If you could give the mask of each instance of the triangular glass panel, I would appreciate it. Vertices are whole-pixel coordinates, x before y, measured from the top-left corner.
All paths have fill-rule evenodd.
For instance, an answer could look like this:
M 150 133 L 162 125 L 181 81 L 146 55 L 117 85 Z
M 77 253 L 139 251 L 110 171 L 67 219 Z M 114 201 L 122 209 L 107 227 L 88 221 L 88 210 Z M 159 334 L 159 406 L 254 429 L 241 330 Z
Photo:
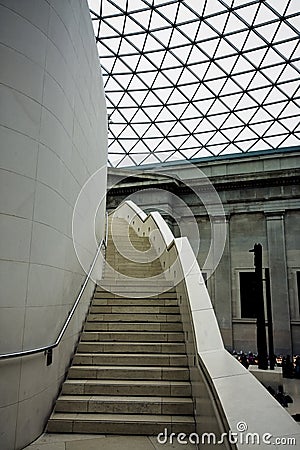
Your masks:
M 263 87 L 265 87 L 271 84 L 271 80 L 270 82 L 262 73 L 257 71 L 251 82 L 249 86 L 250 89 L 255 89 Z
M 248 33 L 248 31 L 242 31 L 233 34 L 229 36 L 226 36 L 227 40 L 229 40 L 234 47 L 239 51 L 241 51 L 244 46 Z
M 243 74 L 238 75 L 234 74 L 233 77 L 234 80 L 237 85 L 238 85 L 240 90 L 244 90 L 247 89 L 254 75 L 254 73 L 252 72 L 248 72 Z
M 166 160 L 171 161 L 175 161 L 184 159 L 184 156 L 181 156 L 179 152 L 175 152 Z
M 244 93 L 236 107 L 237 110 L 243 109 L 252 108 L 258 107 L 258 104 L 246 93 Z
M 287 2 L 286 1 L 282 1 L 278 2 L 278 0 L 268 0 L 268 5 L 274 9 L 280 16 L 283 15 L 284 12 L 287 6 Z
M 299 79 L 299 73 L 289 65 L 286 65 L 279 79 L 280 82 L 283 82 L 291 80 Z
M 154 151 L 162 141 L 163 139 L 164 138 L 147 137 L 143 137 L 143 139 L 146 145 L 149 149 L 150 151 Z
M 210 63 L 208 62 L 204 62 L 206 63 L 202 63 L 189 66 L 189 68 L 199 79 L 200 80 L 204 79 L 206 73 Z
M 200 27 L 197 34 L 196 39 L 198 43 L 200 40 L 200 43 L 198 44 L 201 48 L 202 43 L 206 41 L 207 39 L 212 38 L 219 38 L 218 34 L 209 26 L 203 21 L 200 23 Z
M 289 14 L 299 13 L 299 1 L 297 0 L 290 0 L 288 8 L 286 14 L 291 15 Z
M 293 31 L 291 27 L 287 25 L 283 22 L 281 22 L 281 24 L 275 36 L 274 42 L 285 41 L 288 39 L 295 38 L 297 35 L 295 31 Z
M 226 12 L 220 14 L 214 15 L 216 16 L 207 17 L 205 20 L 206 23 L 210 24 L 213 28 L 219 32 L 223 32 L 229 14 L 227 10 Z
M 199 124 L 196 129 L 195 132 L 195 134 L 201 133 L 205 133 L 211 131 L 215 131 L 215 127 L 211 122 L 204 118 Z M 201 140 L 202 142 L 202 137 Z
M 159 99 L 150 91 L 148 91 L 148 93 L 145 98 L 143 102 L 143 107 L 148 106 L 159 106 L 161 104 Z
M 242 128 L 242 127 L 226 128 L 222 127 L 222 131 L 223 133 L 229 141 L 233 141 L 240 132 L 241 132 Z
M 170 47 L 174 47 L 187 45 L 191 45 L 191 40 L 187 37 L 185 37 L 180 31 L 180 27 L 178 31 L 176 28 L 175 28 L 172 34 L 170 43 Z
M 182 86 L 178 86 L 179 90 L 183 93 L 188 100 L 192 100 L 195 93 L 198 88 L 199 85 L 195 84 L 190 84 Z
M 220 39 L 219 45 L 215 56 L 216 58 L 222 56 L 222 57 L 231 55 L 236 53 L 236 52 L 232 45 L 225 41 L 225 39 Z M 230 43 L 230 40 L 229 41 Z
M 229 111 L 228 107 L 222 102 L 221 101 L 216 99 L 213 104 L 209 112 L 209 115 L 221 114 L 225 112 L 226 113 L 230 112 Z
M 197 30 L 198 32 L 199 22 L 197 21 L 194 22 L 191 22 L 183 24 L 180 25 L 180 28 L 183 33 L 188 36 L 189 36 L 191 41 L 195 41 Z
M 143 154 L 135 153 L 130 152 L 131 157 L 133 160 L 135 164 L 135 165 L 139 165 L 147 158 L 148 154 L 147 152 L 147 154 Z
M 238 31 L 244 28 L 245 28 L 245 24 L 234 14 L 232 12 L 229 16 L 226 26 L 225 30 L 225 34 L 235 32 L 233 31 Z M 231 36 L 228 36 L 228 39 L 231 39 Z
M 295 96 L 299 88 L 299 80 L 294 80 L 296 81 L 290 81 L 286 83 L 277 83 L 278 88 L 279 88 L 284 91 L 287 96 L 291 97 Z
M 229 79 L 228 78 L 222 89 L 222 95 L 229 95 L 229 94 L 242 92 L 242 90 L 233 80 Z
M 220 38 L 218 36 L 218 38 L 200 42 L 198 45 L 201 50 L 210 58 L 212 58 L 214 55 Z
M 299 146 L 300 140 L 296 136 L 292 135 L 289 135 L 282 143 L 282 145 L 285 144 L 283 145 L 287 147 L 292 146 Z
M 261 36 L 267 40 L 268 42 L 272 42 L 273 38 L 273 37 L 277 31 L 279 24 L 279 18 L 276 22 L 272 22 L 272 23 L 261 26 L 259 26 L 256 30 L 259 34 Z
M 110 92 L 109 95 L 109 101 L 113 106 L 117 106 L 124 95 L 124 92 Z
M 180 148 L 183 143 L 187 140 L 188 136 L 187 133 L 186 135 L 180 136 L 169 136 L 169 140 L 170 140 L 176 149 Z
M 188 60 L 189 64 L 194 63 L 198 63 L 202 61 L 207 61 L 208 59 L 206 55 L 202 52 L 198 46 L 193 46 L 193 47 Z
M 240 133 L 238 137 L 238 139 L 239 141 L 244 140 L 256 139 L 258 137 L 257 134 L 248 127 L 244 127 L 244 128 Z
M 250 123 L 251 129 L 253 129 L 254 132 L 261 136 L 263 136 L 267 131 L 270 127 L 272 123 L 271 121 L 269 122 L 262 122 L 254 124 Z
M 193 148 L 185 149 L 181 149 L 181 152 L 187 160 L 188 159 L 195 157 L 194 156 L 197 152 L 196 148 L 199 147 L 199 142 L 197 147 L 196 145 L 195 148 L 191 147 Z
M 286 117 L 295 116 L 299 117 L 299 107 L 294 104 L 294 102 L 289 102 L 287 106 L 284 110 L 280 115 L 282 117 Z
M 271 148 L 276 148 L 280 147 L 282 143 L 288 135 L 287 132 L 286 134 L 270 137 L 264 137 L 265 141 L 269 144 Z
M 249 72 L 254 70 L 254 69 L 253 65 L 249 62 L 247 58 L 243 56 L 239 56 L 241 57 L 238 57 L 236 65 L 235 65 L 233 73 L 235 74 L 245 72 Z
M 129 54 L 130 55 L 134 54 L 135 56 L 137 53 L 137 51 L 133 45 L 128 40 L 124 39 L 122 39 L 121 45 L 118 52 L 119 56 L 119 58 Z
M 142 23 L 137 20 L 136 14 L 128 14 L 125 22 L 124 35 L 128 36 L 133 33 L 144 33 L 145 31 L 143 26 Z
M 151 137 L 157 137 L 161 138 L 165 137 L 163 135 L 155 125 L 151 125 L 143 136 L 144 138 Z
M 151 51 L 162 50 L 163 48 L 161 44 L 150 34 L 147 34 L 147 36 L 144 47 L 143 48 L 143 52 L 147 53 L 147 52 Z
M 196 138 L 201 144 L 201 145 L 205 145 L 206 142 L 214 135 L 215 131 L 207 131 L 205 130 L 198 133 L 194 133 L 194 135 Z
M 255 113 L 256 112 L 256 108 L 251 108 L 253 109 L 249 109 L 241 110 L 237 109 L 236 113 L 241 120 L 245 123 L 248 123 Z
M 163 61 L 161 66 L 163 69 L 168 68 L 181 67 L 181 63 L 179 62 L 177 58 L 170 53 L 166 53 L 166 55 Z
M 159 30 L 155 30 L 153 33 L 155 36 L 157 40 L 161 42 L 163 47 L 166 47 L 170 41 L 173 30 L 173 27 L 169 26 L 168 28 L 164 28 Z
M 202 158 L 214 156 L 214 153 L 205 148 L 202 149 L 194 155 L 193 159 L 200 158 Z
M 221 126 L 225 121 L 228 116 L 227 114 L 219 114 L 221 115 L 208 116 L 208 120 L 213 123 L 213 124 L 216 128 L 220 128 Z
M 282 102 L 287 101 L 287 97 L 278 89 L 275 87 L 274 87 L 269 94 L 265 101 L 266 104 L 276 102 L 276 103 L 282 101 Z
M 211 145 L 226 144 L 227 140 L 227 138 L 219 131 L 215 133 L 213 137 L 209 140 L 209 144 Z
M 232 71 L 233 68 L 237 58 L 236 55 L 232 55 L 234 56 L 228 56 L 225 58 L 220 58 L 216 60 L 216 61 L 221 68 L 228 74 Z
M 181 73 L 180 77 L 178 81 L 179 85 L 187 85 L 192 86 L 193 83 L 196 87 L 199 85 L 199 81 L 197 77 L 193 74 L 189 68 L 185 68 Z
M 170 96 L 174 88 L 172 87 L 164 87 L 160 89 L 153 89 L 153 92 L 158 98 L 162 103 L 162 104 L 166 102 Z
M 182 71 L 182 67 L 180 68 L 176 68 L 164 69 L 163 74 L 170 80 L 169 83 L 172 84 L 177 84 L 178 80 L 181 75 Z
M 212 14 L 219 13 L 221 9 L 225 9 L 221 7 L 223 6 L 217 1 L 219 0 L 210 0 L 206 2 L 206 6 L 204 11 L 204 15 L 207 16 Z
M 245 140 L 240 141 L 239 139 L 237 142 L 241 148 L 241 149 L 243 152 L 247 152 L 251 150 L 252 150 L 253 147 L 258 140 L 259 138 L 251 140 L 249 140 L 243 141 Z
M 243 94 L 242 93 L 234 94 L 223 96 L 223 95 L 221 92 L 220 98 L 227 106 L 229 108 L 233 110 L 240 99 Z
M 266 133 L 266 136 L 271 136 L 288 133 L 289 131 L 287 128 L 282 125 L 279 121 L 275 121 L 271 126 Z
M 211 107 L 214 101 L 214 100 L 212 97 L 211 99 L 207 99 L 199 100 L 196 102 L 194 100 L 193 104 L 197 109 L 198 110 L 200 111 L 201 115 L 203 115 L 207 114 Z M 199 114 L 198 115 L 199 117 Z
M 255 49 L 259 47 L 266 46 L 266 43 L 253 31 L 251 31 L 248 35 L 248 37 L 245 44 L 244 49 L 245 50 Z
M 152 63 L 149 59 L 144 56 L 142 56 L 139 62 L 138 69 L 139 72 L 145 72 L 150 71 L 148 72 L 155 71 L 156 73 L 157 68 L 154 63 Z
M 205 81 L 206 80 L 212 79 L 213 80 L 217 78 L 221 78 L 226 76 L 224 72 L 214 63 L 212 62 L 210 65 L 205 77 Z
M 265 109 L 261 107 L 255 113 L 252 119 L 251 120 L 251 124 L 253 123 L 257 123 L 270 122 L 273 118 Z
M 254 25 L 255 25 L 268 22 L 278 18 L 278 16 L 271 11 L 272 10 L 262 3 L 261 3 L 257 14 L 255 18 Z
M 242 18 L 243 20 L 247 22 L 248 25 L 252 25 L 253 22 L 257 11 L 258 6 L 259 8 L 260 3 L 255 3 L 257 4 L 254 4 L 240 8 L 235 11 L 237 16 Z
M 289 42 L 284 42 L 276 44 L 273 45 L 274 50 L 278 51 L 283 59 L 286 60 L 286 58 L 291 58 L 289 57 L 293 54 L 295 47 L 298 43 L 298 38 L 297 40 L 287 41 Z
M 157 9 L 157 15 L 159 11 L 159 15 L 165 18 L 167 18 L 168 22 L 175 23 L 175 19 L 177 12 L 177 2 L 173 2 L 172 4 L 162 5 L 164 6 L 159 6 Z
M 119 162 L 118 167 L 130 167 L 135 165 L 135 163 L 129 155 L 126 156 Z

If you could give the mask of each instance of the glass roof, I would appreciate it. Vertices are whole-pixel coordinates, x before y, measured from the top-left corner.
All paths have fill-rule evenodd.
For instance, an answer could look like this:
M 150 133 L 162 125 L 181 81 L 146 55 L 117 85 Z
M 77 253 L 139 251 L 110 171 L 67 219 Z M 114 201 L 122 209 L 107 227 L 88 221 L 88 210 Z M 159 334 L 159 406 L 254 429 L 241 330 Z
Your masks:
M 300 0 L 164 0 L 88 0 L 99 53 L 107 99 L 109 135 L 109 164 L 115 167 L 128 166 L 211 156 L 299 145 L 300 130 L 299 119 L 299 42 Z

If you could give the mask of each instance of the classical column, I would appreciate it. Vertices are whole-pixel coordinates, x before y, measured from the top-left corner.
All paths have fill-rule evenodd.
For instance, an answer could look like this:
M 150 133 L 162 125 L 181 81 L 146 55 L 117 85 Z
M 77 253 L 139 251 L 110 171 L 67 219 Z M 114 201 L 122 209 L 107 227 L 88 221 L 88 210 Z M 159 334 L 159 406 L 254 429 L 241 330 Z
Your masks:
M 273 319 L 274 343 L 275 354 L 292 354 L 291 330 L 290 325 L 290 313 L 288 285 L 287 266 L 285 241 L 284 218 L 284 212 L 265 212 L 266 222 L 269 262 L 271 289 L 271 295 Z
M 215 273 L 214 278 L 214 290 L 215 298 L 214 305 L 225 346 L 230 350 L 232 350 L 233 343 L 232 322 L 231 273 L 230 242 L 230 228 L 229 226 L 230 216 L 229 214 L 223 217 L 213 217 L 212 224 L 214 229 L 213 233 L 215 237 L 220 232 L 219 228 L 226 226 L 226 239 L 222 256 Z

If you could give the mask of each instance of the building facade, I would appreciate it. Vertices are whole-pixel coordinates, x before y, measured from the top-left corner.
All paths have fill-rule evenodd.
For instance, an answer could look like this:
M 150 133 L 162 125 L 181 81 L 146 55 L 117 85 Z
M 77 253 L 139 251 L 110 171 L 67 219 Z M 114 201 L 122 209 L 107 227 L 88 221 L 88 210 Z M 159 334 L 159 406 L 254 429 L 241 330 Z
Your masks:
M 274 151 L 258 152 L 254 154 L 232 155 L 222 158 L 205 158 L 188 162 L 176 162 L 172 164 L 146 166 L 124 170 L 110 169 L 109 178 L 108 207 L 113 208 L 124 199 L 132 199 L 145 210 L 158 209 L 167 219 L 176 236 L 183 234 L 188 236 L 207 280 L 207 284 L 216 312 L 226 347 L 230 350 L 256 351 L 256 324 L 253 287 L 254 266 L 252 249 L 255 243 L 261 243 L 263 250 L 263 269 L 269 269 L 271 294 L 274 342 L 275 354 L 300 354 L 300 205 L 299 172 L 300 148 L 294 147 Z M 213 236 L 218 232 L 218 223 L 222 225 L 225 236 L 222 255 L 215 270 L 206 262 Z M 215 189 L 221 203 L 221 212 L 213 212 L 214 200 L 208 200 L 211 204 L 209 209 L 205 203 L 205 194 L 211 189 Z M 266 282 L 264 278 L 264 292 L 266 295 Z

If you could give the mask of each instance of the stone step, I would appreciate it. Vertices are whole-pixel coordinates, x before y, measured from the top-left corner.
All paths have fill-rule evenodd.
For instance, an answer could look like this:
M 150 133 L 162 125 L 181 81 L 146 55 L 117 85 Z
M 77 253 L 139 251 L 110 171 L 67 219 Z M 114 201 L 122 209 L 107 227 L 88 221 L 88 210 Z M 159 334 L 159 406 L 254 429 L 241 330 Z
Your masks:
M 128 353 L 107 353 L 103 354 L 87 353 L 76 353 L 73 359 L 73 365 L 103 365 L 126 366 L 130 365 L 137 366 L 165 366 L 186 367 L 188 363 L 187 355 L 183 354 L 158 354 Z
M 69 379 L 108 379 L 117 380 L 125 378 L 128 380 L 166 380 L 189 381 L 189 372 L 188 368 L 180 367 L 171 367 L 131 366 L 82 366 L 84 365 L 76 366 L 75 365 L 70 367 L 68 374 Z
M 106 341 L 125 342 L 184 342 L 184 336 L 183 332 L 143 332 L 137 331 L 131 332 L 133 331 L 122 332 L 118 331 L 112 332 L 102 332 L 84 331 L 81 336 L 81 341 L 96 341 L 101 342 Z
M 84 330 L 87 331 L 150 331 L 159 331 L 164 332 L 175 331 L 182 331 L 183 327 L 181 322 L 162 322 L 164 323 L 156 322 L 110 322 L 106 322 L 98 321 L 100 322 L 95 321 L 88 321 L 85 323 Z
M 180 311 L 178 306 L 149 306 L 143 305 L 139 306 L 135 305 L 128 305 L 125 304 L 121 305 L 92 305 L 90 309 L 90 313 L 108 313 L 129 314 L 133 313 L 152 314 L 179 314 Z
M 167 427 L 169 432 L 190 434 L 195 431 L 195 425 L 193 416 L 159 415 L 122 414 L 80 413 L 60 413 L 56 412 L 52 414 L 48 423 L 47 431 L 51 433 L 59 432 L 62 433 L 87 433 L 137 435 L 156 435 L 162 432 Z
M 155 343 L 143 342 L 134 343 L 124 342 L 102 342 L 104 343 L 85 341 L 87 342 L 79 342 L 77 350 L 82 353 L 145 353 L 167 353 L 184 354 L 186 350 L 185 349 L 185 343 L 164 343 L 159 342 Z
M 57 401 L 55 409 L 56 412 L 75 412 L 79 413 L 83 412 L 90 413 L 95 413 L 150 414 L 161 414 L 184 415 L 193 415 L 193 403 L 191 398 L 187 397 L 170 397 L 116 396 L 92 396 L 88 395 L 82 396 L 62 395 Z
M 178 304 L 177 299 L 164 299 L 150 298 L 146 299 L 140 298 L 133 299 L 127 298 L 97 298 L 97 297 L 92 300 L 92 305 L 95 306 L 109 305 L 114 306 L 125 306 L 123 305 L 130 306 L 177 306 Z
M 156 295 L 155 292 L 151 298 L 143 298 L 141 295 L 141 298 L 137 299 L 140 301 L 145 300 L 149 301 L 154 300 L 162 300 L 166 299 L 171 300 L 176 300 L 177 296 L 176 292 L 162 292 Z M 102 291 L 99 290 L 95 292 L 94 297 L 96 299 L 100 298 L 109 299 L 118 299 L 131 300 L 130 296 L 124 297 L 123 296 L 112 292 Z M 136 298 L 132 298 L 132 300 L 136 300 Z M 116 286 L 110 285 L 114 288 Z M 121 288 L 118 285 L 117 288 Z
M 181 322 L 181 318 L 180 315 L 172 314 L 144 314 L 140 313 L 132 314 L 123 314 L 111 313 L 113 314 L 105 313 L 98 314 L 94 313 L 93 314 L 89 313 L 87 321 L 110 322 L 148 322 Z
M 118 395 L 149 396 L 158 396 L 187 397 L 191 396 L 191 385 L 189 381 L 151 380 L 148 381 L 144 380 L 98 380 L 93 379 L 75 380 L 67 379 L 64 383 L 62 389 L 62 394 L 71 395 L 85 395 L 89 394 L 94 395 Z

